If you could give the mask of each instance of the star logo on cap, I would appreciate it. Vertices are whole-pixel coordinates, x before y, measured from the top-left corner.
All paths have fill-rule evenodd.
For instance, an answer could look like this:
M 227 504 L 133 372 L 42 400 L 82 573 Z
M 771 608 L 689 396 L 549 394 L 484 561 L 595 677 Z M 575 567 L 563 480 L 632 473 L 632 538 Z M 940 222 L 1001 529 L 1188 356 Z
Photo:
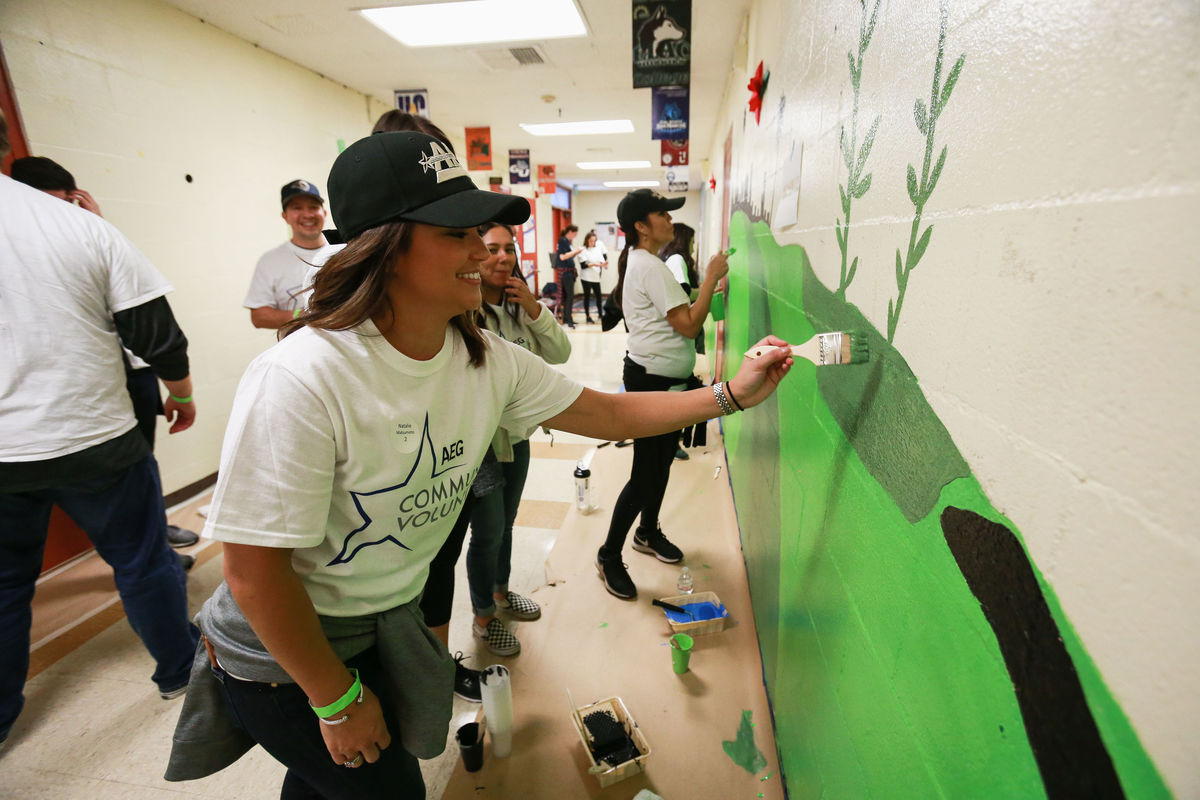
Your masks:
M 467 172 L 461 165 L 456 156 L 437 141 L 431 141 L 430 145 L 431 151 L 428 155 L 422 152 L 422 158 L 417 162 L 421 165 L 423 173 L 432 169 L 436 171 L 437 182 L 441 183 L 447 180 L 458 177 L 467 177 Z

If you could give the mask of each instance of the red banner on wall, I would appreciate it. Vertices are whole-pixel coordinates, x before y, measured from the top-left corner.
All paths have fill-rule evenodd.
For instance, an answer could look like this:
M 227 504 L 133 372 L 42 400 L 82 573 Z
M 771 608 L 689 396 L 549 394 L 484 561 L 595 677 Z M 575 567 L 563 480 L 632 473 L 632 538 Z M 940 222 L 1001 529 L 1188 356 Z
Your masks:
M 541 194 L 553 194 L 556 189 L 556 171 L 554 165 L 544 164 L 538 165 L 538 189 Z
M 672 166 L 686 166 L 688 163 L 688 139 L 660 139 L 661 147 L 661 165 L 669 167 Z
M 491 170 L 492 165 L 490 127 L 470 127 L 465 129 L 465 137 L 467 142 L 468 156 L 468 162 L 467 169 L 472 171 L 479 170 Z

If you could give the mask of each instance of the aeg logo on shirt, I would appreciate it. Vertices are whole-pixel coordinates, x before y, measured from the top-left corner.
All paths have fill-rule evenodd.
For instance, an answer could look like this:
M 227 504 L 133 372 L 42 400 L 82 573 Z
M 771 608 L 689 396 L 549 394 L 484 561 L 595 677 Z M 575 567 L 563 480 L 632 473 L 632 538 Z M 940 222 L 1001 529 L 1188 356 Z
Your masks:
M 430 142 L 431 154 L 422 153 L 422 157 L 418 163 L 423 167 L 423 173 L 432 169 L 436 171 L 437 184 L 458 177 L 467 177 L 467 173 L 453 152 L 448 151 L 443 144 L 437 141 Z

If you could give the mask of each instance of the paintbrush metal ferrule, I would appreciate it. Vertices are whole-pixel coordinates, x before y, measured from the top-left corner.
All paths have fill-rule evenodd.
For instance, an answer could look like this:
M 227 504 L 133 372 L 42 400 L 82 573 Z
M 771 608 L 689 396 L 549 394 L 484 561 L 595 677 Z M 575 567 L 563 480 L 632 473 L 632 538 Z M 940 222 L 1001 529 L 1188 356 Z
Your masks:
M 827 366 L 866 362 L 870 356 L 866 338 L 849 331 L 819 333 L 802 344 L 790 346 L 790 356 L 803 358 L 818 366 Z M 753 348 L 745 353 L 746 358 L 759 358 L 774 349 L 770 344 Z

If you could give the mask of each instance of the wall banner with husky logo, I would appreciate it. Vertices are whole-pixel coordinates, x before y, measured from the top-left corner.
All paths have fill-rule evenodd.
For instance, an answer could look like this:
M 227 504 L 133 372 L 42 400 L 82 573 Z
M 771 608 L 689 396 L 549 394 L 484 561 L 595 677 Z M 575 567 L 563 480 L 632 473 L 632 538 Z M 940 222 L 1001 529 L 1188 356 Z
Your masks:
M 633 0 L 632 12 L 633 88 L 673 85 L 684 86 L 690 85 L 691 0 Z

